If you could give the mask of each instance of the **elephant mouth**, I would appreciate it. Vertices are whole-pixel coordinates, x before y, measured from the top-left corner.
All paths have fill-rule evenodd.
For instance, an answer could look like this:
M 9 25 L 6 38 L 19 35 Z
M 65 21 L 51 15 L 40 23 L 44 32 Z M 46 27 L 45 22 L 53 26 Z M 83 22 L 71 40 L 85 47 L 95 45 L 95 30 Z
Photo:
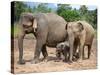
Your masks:
M 26 34 L 31 33 L 33 32 L 29 30 L 26 30 L 25 32 Z

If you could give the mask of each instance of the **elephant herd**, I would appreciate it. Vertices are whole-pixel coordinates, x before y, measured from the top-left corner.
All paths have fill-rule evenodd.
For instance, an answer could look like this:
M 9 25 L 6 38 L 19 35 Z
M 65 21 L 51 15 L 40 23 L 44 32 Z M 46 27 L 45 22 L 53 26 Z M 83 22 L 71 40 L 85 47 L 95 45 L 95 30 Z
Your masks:
M 41 51 L 44 58 L 42 59 L 45 60 L 46 60 L 48 56 L 48 55 L 47 51 L 46 46 L 51 47 L 56 47 L 56 53 L 57 59 L 61 59 L 60 58 L 62 54 L 64 57 L 64 61 L 71 62 L 69 63 L 73 62 L 73 60 L 74 58 L 80 61 L 84 59 L 84 47 L 87 46 L 88 46 L 88 59 L 90 58 L 91 50 L 91 48 L 94 36 L 94 32 L 95 32 L 93 28 L 90 24 L 85 21 L 66 22 L 62 17 L 57 15 L 53 13 L 38 13 L 33 15 L 32 13 L 25 13 L 21 14 L 19 22 L 20 27 L 20 31 L 18 35 L 18 40 L 19 56 L 19 64 L 25 64 L 25 62 L 23 58 L 23 41 L 25 34 L 33 33 L 36 38 L 36 45 L 34 54 L 34 58 L 31 61 L 31 63 L 35 63 L 35 64 L 40 62 L 39 58 L 40 56 Z

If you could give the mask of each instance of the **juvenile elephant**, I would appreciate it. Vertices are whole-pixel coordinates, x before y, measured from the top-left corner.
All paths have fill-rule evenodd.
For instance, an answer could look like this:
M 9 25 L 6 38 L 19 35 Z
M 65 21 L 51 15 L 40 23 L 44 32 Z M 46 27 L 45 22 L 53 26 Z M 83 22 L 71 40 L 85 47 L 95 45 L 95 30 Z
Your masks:
M 42 53 L 44 57 L 44 59 L 46 59 L 48 55 L 46 48 L 46 46 L 52 47 L 56 47 L 57 44 L 66 40 L 67 36 L 67 33 L 65 29 L 66 23 L 66 21 L 61 17 L 53 13 L 39 13 L 32 15 L 34 14 L 28 13 L 23 13 L 20 18 L 20 22 L 19 20 L 20 26 L 20 32 L 18 38 L 19 54 L 19 63 L 21 64 L 25 64 L 25 62 L 23 58 L 23 41 L 25 34 L 33 33 L 35 35 L 37 42 L 36 41 L 36 46 L 34 56 L 34 60 L 33 58 L 32 63 L 38 63 L 39 61 L 40 52 L 42 52 Z
M 61 54 L 62 55 L 64 56 L 64 60 L 66 63 L 69 59 L 69 49 L 70 51 L 69 42 L 67 41 L 63 42 L 62 42 L 58 44 L 57 43 L 56 50 L 56 55 L 58 62 L 61 58 Z
M 83 59 L 84 59 L 84 46 L 88 46 L 88 60 L 90 57 L 91 48 L 94 36 L 94 32 L 95 32 L 93 28 L 90 24 L 85 21 L 77 21 L 75 22 L 69 22 L 66 26 L 66 30 L 67 28 L 69 42 L 70 48 L 70 56 L 69 60 L 72 61 L 72 59 L 76 52 L 77 47 L 79 46 L 79 61 Z

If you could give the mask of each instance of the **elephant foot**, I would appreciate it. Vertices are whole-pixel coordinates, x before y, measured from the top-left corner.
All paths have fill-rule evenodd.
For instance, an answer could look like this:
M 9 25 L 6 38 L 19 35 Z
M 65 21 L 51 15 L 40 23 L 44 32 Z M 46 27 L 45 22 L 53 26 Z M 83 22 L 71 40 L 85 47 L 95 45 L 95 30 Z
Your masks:
M 78 62 L 81 63 L 82 63 L 82 59 L 78 59 Z
M 75 57 L 78 59 L 79 59 L 79 53 L 76 53 Z
M 67 60 L 67 62 L 70 66 L 73 62 L 69 60 L 68 62 Z
M 18 64 L 24 65 L 25 63 L 25 61 L 23 60 L 19 61 L 18 60 Z
M 55 62 L 60 62 L 61 59 L 56 59 Z
M 31 64 L 36 64 L 40 62 L 39 59 L 33 59 L 31 62 Z
M 81 60 L 86 60 L 90 58 L 84 58 Z
M 69 60 L 68 63 L 73 63 L 73 62 Z
M 75 57 L 74 56 L 72 60 L 75 61 L 77 61 L 79 59 Z
M 63 62 L 68 62 L 68 60 L 66 59 L 64 59 Z
M 55 62 L 59 62 L 61 60 L 55 60 Z
M 48 62 L 48 57 L 44 58 L 41 60 L 44 62 Z
M 61 59 L 62 58 L 56 58 L 55 62 L 59 62 Z
M 90 59 L 90 57 L 87 57 L 87 59 Z

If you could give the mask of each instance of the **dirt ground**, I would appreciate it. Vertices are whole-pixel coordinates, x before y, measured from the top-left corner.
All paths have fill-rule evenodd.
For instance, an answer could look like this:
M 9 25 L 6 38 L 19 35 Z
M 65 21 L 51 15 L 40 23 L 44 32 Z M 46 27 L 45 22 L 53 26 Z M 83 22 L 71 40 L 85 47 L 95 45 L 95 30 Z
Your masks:
M 19 54 L 18 49 L 18 44 L 17 39 L 14 39 L 14 73 L 36 73 L 40 72 L 38 73 L 45 72 L 55 72 L 60 71 L 58 72 L 62 71 L 75 70 L 79 70 L 92 69 L 96 69 L 97 67 L 97 41 L 98 40 L 94 39 L 92 47 L 91 55 L 90 59 L 82 60 L 82 61 L 81 63 L 77 61 L 78 62 L 74 62 L 71 64 L 66 63 L 62 61 L 56 62 L 55 61 L 56 59 L 55 50 L 56 52 L 55 48 L 53 48 L 47 47 L 48 54 L 49 58 L 48 56 L 49 61 L 47 62 L 43 62 L 43 61 L 37 64 L 31 64 L 30 60 L 32 59 L 34 55 L 35 45 L 36 40 L 32 39 L 24 39 L 24 58 L 26 62 L 26 64 L 24 65 L 19 65 L 18 62 L 18 58 Z M 43 57 L 42 54 L 41 53 L 40 59 L 44 58 Z M 86 48 L 85 51 L 87 50 Z

